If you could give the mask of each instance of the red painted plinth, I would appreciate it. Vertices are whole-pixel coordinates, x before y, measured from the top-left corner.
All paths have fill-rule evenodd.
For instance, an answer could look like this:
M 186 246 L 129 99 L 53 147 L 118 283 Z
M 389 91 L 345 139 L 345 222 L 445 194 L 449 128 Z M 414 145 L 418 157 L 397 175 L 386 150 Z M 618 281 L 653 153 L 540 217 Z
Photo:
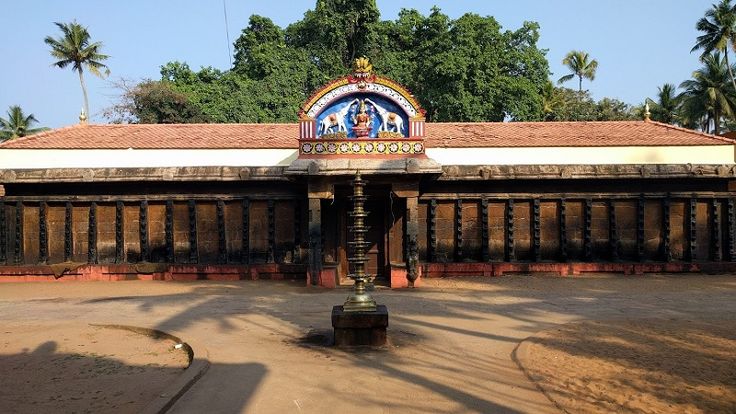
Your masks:
M 101 281 L 146 280 L 182 281 L 205 280 L 227 281 L 242 280 L 292 280 L 305 278 L 306 266 L 299 264 L 264 264 L 242 265 L 165 265 L 147 267 L 130 264 L 112 264 L 108 265 L 85 265 L 67 270 L 60 274 L 55 274 L 51 266 L 40 265 L 32 266 L 25 265 L 17 266 L 0 266 L 0 282 L 57 281 Z

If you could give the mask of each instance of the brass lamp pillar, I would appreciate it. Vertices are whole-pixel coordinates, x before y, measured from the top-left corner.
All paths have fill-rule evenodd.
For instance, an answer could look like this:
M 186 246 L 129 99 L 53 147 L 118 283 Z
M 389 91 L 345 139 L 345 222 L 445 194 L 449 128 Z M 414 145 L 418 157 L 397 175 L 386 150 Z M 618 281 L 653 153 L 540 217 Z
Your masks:
M 365 271 L 365 265 L 368 260 L 366 256 L 366 250 L 371 244 L 364 239 L 369 228 L 365 224 L 365 219 L 369 214 L 364 208 L 367 197 L 364 193 L 364 188 L 368 182 L 362 180 L 359 170 L 352 181 L 353 191 L 351 198 L 353 202 L 353 211 L 349 213 L 353 220 L 353 225 L 349 227 L 354 239 L 348 243 L 352 246 L 353 255 L 348 260 L 352 268 L 352 272 L 347 276 L 354 280 L 354 287 L 353 291 L 349 296 L 343 306 L 344 312 L 375 312 L 377 308 L 376 302 L 366 290 L 366 284 L 369 278 Z

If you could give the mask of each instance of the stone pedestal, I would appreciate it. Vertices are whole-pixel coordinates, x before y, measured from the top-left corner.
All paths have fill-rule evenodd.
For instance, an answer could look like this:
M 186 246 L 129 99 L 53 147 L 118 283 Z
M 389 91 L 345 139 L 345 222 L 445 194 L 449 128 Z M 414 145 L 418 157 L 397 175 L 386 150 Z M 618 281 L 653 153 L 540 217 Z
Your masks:
M 389 317 L 386 305 L 378 305 L 376 312 L 345 312 L 342 305 L 333 306 L 332 315 L 332 324 L 334 331 L 335 345 L 339 347 L 360 346 L 381 346 L 386 344 L 386 332 Z

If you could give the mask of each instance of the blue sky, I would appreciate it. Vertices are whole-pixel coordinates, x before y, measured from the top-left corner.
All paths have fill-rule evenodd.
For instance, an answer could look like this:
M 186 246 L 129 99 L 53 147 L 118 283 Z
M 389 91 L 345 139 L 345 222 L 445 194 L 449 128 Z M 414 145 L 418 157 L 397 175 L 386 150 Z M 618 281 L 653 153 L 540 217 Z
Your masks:
M 194 70 L 205 65 L 227 70 L 229 61 L 221 0 L 128 0 L 124 1 L 76 0 L 63 1 L 33 0 L 15 1 L 3 0 L 0 9 L 0 116 L 4 117 L 9 105 L 19 104 L 28 113 L 33 113 L 43 126 L 58 127 L 76 123 L 83 102 L 77 76 L 71 71 L 51 67 L 52 59 L 42 39 L 47 35 L 58 35 L 54 21 L 67 22 L 74 19 L 87 26 L 93 38 L 104 43 L 103 51 L 112 56 L 107 62 L 112 72 L 110 79 L 124 78 L 128 79 L 159 78 L 159 66 L 171 60 L 186 61 Z M 382 19 L 395 19 L 400 8 L 415 8 L 426 15 L 433 4 L 453 18 L 468 12 L 493 16 L 507 29 L 516 29 L 525 21 L 537 21 L 541 27 L 540 47 L 549 50 L 547 55 L 554 80 L 566 73 L 560 61 L 571 49 L 583 49 L 600 62 L 597 77 L 593 83 L 584 83 L 595 98 L 612 97 L 635 104 L 655 95 L 658 87 L 666 82 L 678 84 L 689 77 L 699 65 L 697 54 L 689 53 L 696 36 L 695 23 L 716 0 L 479 0 L 475 1 L 453 0 L 377 0 Z M 230 39 L 234 41 L 253 13 L 267 16 L 283 27 L 301 18 L 306 9 L 314 8 L 315 0 L 227 1 Z M 106 122 L 98 113 L 114 101 L 117 93 L 109 82 L 88 76 L 92 122 Z

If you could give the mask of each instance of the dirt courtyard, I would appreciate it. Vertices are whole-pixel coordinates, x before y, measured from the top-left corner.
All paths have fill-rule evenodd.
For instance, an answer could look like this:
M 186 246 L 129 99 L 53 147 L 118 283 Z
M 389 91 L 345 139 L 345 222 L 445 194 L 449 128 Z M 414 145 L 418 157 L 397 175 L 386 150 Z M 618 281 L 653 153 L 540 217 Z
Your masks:
M 182 349 L 174 349 L 174 341 L 155 338 L 126 330 L 78 323 L 63 323 L 55 324 L 28 322 L 20 324 L 3 322 L 0 344 L 0 412 L 7 413 L 71 412 L 82 413 L 135 413 L 140 411 L 182 373 L 189 363 L 187 353 Z
M 425 280 L 421 289 L 397 290 L 378 289 L 373 293 L 379 303 L 386 304 L 390 311 L 389 346 L 375 351 L 343 351 L 328 347 L 331 307 L 344 301 L 348 291 L 307 288 L 300 282 L 96 282 L 0 284 L 0 326 L 5 327 L 105 324 L 133 325 L 164 331 L 206 348 L 211 367 L 178 401 L 169 412 L 317 413 L 332 412 L 401 413 L 548 413 L 597 411 L 600 403 L 618 404 L 631 412 L 669 412 L 671 406 L 686 412 L 717 412 L 728 405 L 712 405 L 713 400 L 728 404 L 733 393 L 734 322 L 720 323 L 736 314 L 736 276 L 590 276 L 571 278 L 512 275 L 498 278 L 461 278 Z M 49 352 L 51 339 L 56 342 L 54 353 L 62 353 L 61 342 L 41 333 L 24 353 Z M 521 343 L 538 348 L 527 361 L 515 351 Z M 605 401 L 612 383 L 624 401 Z M 550 370 L 562 374 L 548 385 L 543 382 Z M 572 396 L 580 405 L 566 406 L 562 399 Z M 124 393 L 118 407 L 136 399 Z M 15 345 L 8 354 L 23 355 L 22 347 Z M 633 381 L 617 374 L 627 371 L 636 375 Z M 529 376 L 517 365 L 514 355 L 524 364 Z M 706 357 L 706 365 L 699 364 L 693 355 Z M 655 396 L 658 405 L 649 405 L 647 395 Z M 704 401 L 693 401 L 695 394 L 703 394 Z M 621 411 L 604 405 L 603 411 Z M 707 379 L 692 375 L 700 370 Z M 77 348 L 63 354 L 81 353 Z
M 558 406 L 570 413 L 736 413 L 736 320 L 695 321 L 686 319 L 637 319 L 631 320 L 590 321 L 569 324 L 540 333 L 522 343 L 517 354 L 520 364 Z

